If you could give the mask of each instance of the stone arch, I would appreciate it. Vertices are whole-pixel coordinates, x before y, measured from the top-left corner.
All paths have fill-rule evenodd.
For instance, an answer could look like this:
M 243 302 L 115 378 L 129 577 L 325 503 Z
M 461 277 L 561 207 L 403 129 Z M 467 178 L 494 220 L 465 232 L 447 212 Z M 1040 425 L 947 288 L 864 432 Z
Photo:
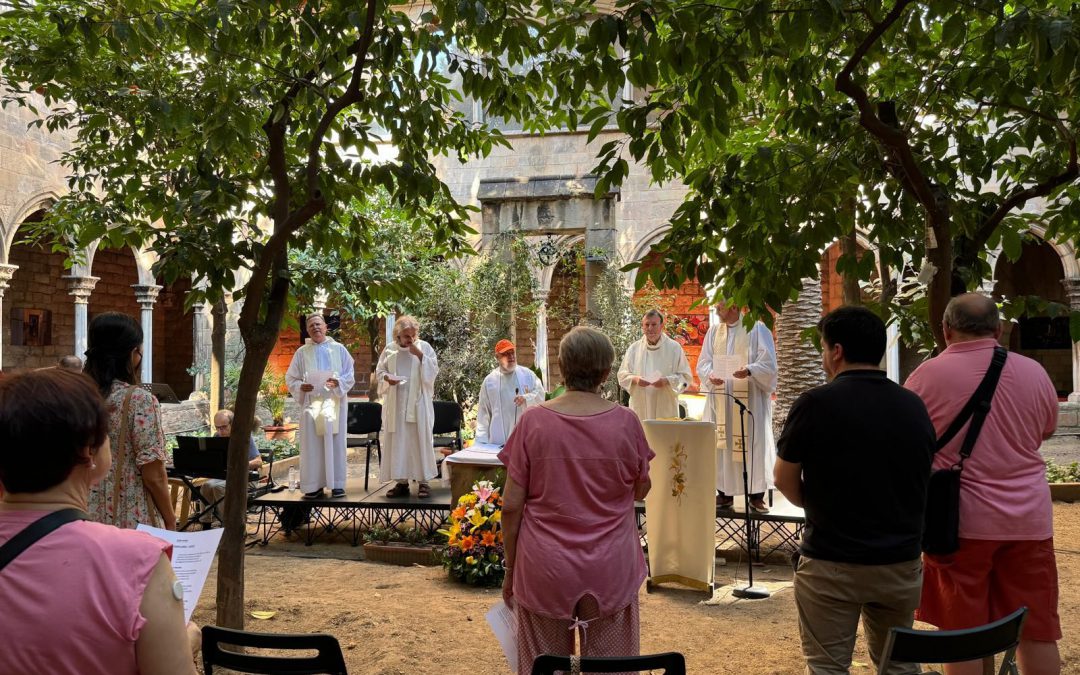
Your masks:
M 60 198 L 60 193 L 55 190 L 44 190 L 32 196 L 26 200 L 17 208 L 12 211 L 12 216 L 8 222 L 7 231 L 0 227 L 0 232 L 4 232 L 3 239 L 2 261 L 7 262 L 11 248 L 14 243 L 17 232 L 26 220 L 39 211 L 47 211 Z
M 157 259 L 157 255 L 150 249 L 145 247 L 141 248 L 131 245 L 119 247 L 129 249 L 135 261 L 137 276 L 132 282 L 143 285 L 152 285 L 156 284 L 153 266 Z M 94 273 L 94 262 L 97 254 L 101 248 L 101 240 L 97 240 L 87 248 L 85 265 L 80 268 L 88 277 Z

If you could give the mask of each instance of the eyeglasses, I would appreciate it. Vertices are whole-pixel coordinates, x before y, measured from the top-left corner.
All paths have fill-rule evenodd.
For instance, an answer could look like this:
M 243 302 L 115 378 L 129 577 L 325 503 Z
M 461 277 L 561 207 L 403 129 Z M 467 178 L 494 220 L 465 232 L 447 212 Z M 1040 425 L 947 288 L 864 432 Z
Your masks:
M 214 427 L 216 430 L 221 431 L 229 429 L 231 426 L 231 422 L 230 424 L 218 425 L 215 424 Z

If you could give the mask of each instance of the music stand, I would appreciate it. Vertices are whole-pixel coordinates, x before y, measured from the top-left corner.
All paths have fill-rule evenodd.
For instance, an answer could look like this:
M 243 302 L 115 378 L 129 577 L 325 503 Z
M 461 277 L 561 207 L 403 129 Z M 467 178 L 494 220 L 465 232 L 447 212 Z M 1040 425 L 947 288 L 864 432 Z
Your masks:
M 211 502 L 203 496 L 201 490 L 192 481 L 197 478 L 203 478 L 224 480 L 226 476 L 229 437 L 219 437 L 177 436 L 177 446 L 173 454 L 172 476 L 180 479 L 190 491 L 191 496 L 204 506 L 199 512 L 189 517 L 188 521 L 179 526 L 177 530 L 185 530 L 195 522 L 208 510 L 219 520 L 223 522 L 217 508 L 223 498 Z

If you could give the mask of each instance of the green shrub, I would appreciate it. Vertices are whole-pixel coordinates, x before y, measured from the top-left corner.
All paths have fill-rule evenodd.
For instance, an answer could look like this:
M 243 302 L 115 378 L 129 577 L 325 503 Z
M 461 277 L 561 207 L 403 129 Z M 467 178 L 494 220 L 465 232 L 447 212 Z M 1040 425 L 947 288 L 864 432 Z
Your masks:
M 1046 461 L 1046 470 L 1047 482 L 1053 483 L 1080 482 L 1080 463 L 1074 462 L 1067 465 L 1059 465 L 1054 460 L 1050 459 Z

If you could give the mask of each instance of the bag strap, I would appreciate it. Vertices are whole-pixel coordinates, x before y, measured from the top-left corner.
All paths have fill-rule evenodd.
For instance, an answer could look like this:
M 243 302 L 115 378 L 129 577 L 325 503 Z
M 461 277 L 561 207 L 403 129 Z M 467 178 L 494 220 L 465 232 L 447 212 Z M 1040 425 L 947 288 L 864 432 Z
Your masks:
M 65 524 L 80 520 L 88 520 L 87 515 L 79 509 L 69 508 L 52 512 L 38 519 L 22 530 L 0 547 L 0 570 L 2 570 L 28 548 L 38 541 Z
M 114 467 L 113 478 L 113 520 L 115 524 L 120 509 L 119 504 L 121 485 L 121 478 L 127 451 L 126 444 L 128 433 L 128 414 L 132 396 L 136 388 L 134 385 L 129 385 L 123 400 L 120 416 L 120 427 L 116 453 L 113 463 Z
M 938 451 L 951 441 L 970 418 L 971 422 L 961 447 L 958 467 L 962 468 L 963 462 L 970 456 L 985 419 L 990 411 L 992 402 L 1002 370 L 1007 358 L 1008 352 L 1000 346 L 995 346 L 992 360 L 984 377 L 967 403 L 953 422 L 937 442 Z

